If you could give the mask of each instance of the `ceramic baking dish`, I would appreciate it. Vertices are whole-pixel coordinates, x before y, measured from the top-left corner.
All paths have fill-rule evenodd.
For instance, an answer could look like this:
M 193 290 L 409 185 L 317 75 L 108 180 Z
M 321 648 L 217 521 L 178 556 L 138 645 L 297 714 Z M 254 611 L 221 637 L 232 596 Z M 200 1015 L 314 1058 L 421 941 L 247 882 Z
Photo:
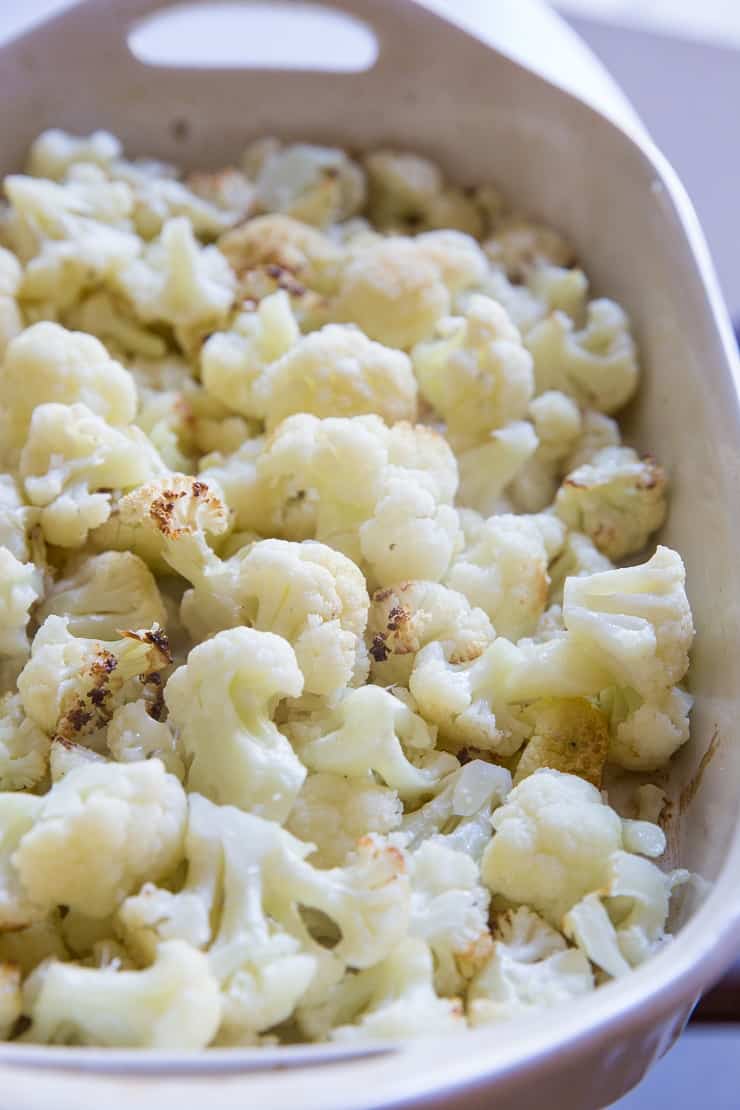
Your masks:
M 740 746 L 737 739 L 740 702 L 740 516 L 735 511 L 740 474 L 740 418 L 737 356 L 704 241 L 689 201 L 671 169 L 642 133 L 629 134 L 581 102 L 409 0 L 324 0 L 367 24 L 377 38 L 378 58 L 362 73 L 158 67 L 138 62 L 127 45 L 130 29 L 167 0 L 88 0 L 0 49 L 3 96 L 0 106 L 0 172 L 18 170 L 30 141 L 42 129 L 56 125 L 82 134 L 103 126 L 120 136 L 130 154 L 154 154 L 186 165 L 219 167 L 255 135 L 272 133 L 359 148 L 382 144 L 415 149 L 436 158 L 461 183 L 497 181 L 513 199 L 572 238 L 598 291 L 614 296 L 632 316 L 643 357 L 644 382 L 627 430 L 632 442 L 657 454 L 670 473 L 674 495 L 665 540 L 683 554 L 698 632 L 691 681 L 696 700 L 692 740 L 670 770 L 670 854 L 698 874 L 676 913 L 677 938 L 643 968 L 572 1006 L 516 1027 L 483 1029 L 441 1044 L 432 1041 L 347 1052 L 328 1047 L 270 1050 L 220 1050 L 189 1056 L 0 1045 L 0 1110 L 74 1110 L 160 1107 L 277 1110 L 366 1110 L 383 1107 L 523 1108 L 546 1103 L 550 1109 L 592 1110 L 610 1103 L 635 1084 L 680 1033 L 699 993 L 740 949 Z

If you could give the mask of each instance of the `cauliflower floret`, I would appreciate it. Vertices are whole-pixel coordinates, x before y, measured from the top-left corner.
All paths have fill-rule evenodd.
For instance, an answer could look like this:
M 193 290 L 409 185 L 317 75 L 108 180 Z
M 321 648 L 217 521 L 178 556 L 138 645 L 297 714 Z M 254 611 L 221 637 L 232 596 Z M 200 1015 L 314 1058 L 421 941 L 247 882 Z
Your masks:
M 445 1036 L 466 1029 L 462 1005 L 458 998 L 439 998 L 434 990 L 432 952 L 422 940 L 408 937 L 399 943 L 393 952 L 380 964 L 367 970 L 346 983 L 346 994 L 340 982 L 336 998 L 330 1000 L 328 1017 L 331 1023 L 342 1022 L 327 1032 L 332 1040 L 348 1042 L 366 1038 L 386 1040 L 423 1036 Z
M 622 847 L 622 827 L 620 817 L 603 801 L 598 789 L 579 777 L 548 769 L 539 769 L 513 789 L 506 801 L 492 816 L 494 834 L 484 854 L 481 867 L 482 880 L 492 892 L 517 903 L 526 903 L 557 928 L 566 913 L 586 894 L 603 887 L 610 855 Z
M 191 795 L 187 850 L 189 866 L 186 884 L 178 894 L 147 885 L 138 896 L 126 900 L 118 916 L 126 939 L 145 954 L 176 936 L 208 949 L 209 965 L 223 988 L 224 1014 L 218 1043 L 249 1043 L 256 1034 L 288 1018 L 327 959 L 340 974 L 349 963 L 364 968 L 384 958 L 407 932 L 409 897 L 402 853 L 378 838 L 364 837 L 345 867 L 321 871 L 304 859 L 312 849 L 274 824 L 226 806 L 216 806 L 197 795 Z M 330 955 L 310 934 L 300 913 L 306 908 L 319 911 L 340 929 L 341 936 Z M 220 916 L 212 914 L 215 903 L 223 904 Z
M 241 312 L 231 324 L 228 331 L 216 332 L 208 338 L 201 352 L 201 377 L 206 390 L 233 410 L 249 417 L 263 417 L 265 410 L 265 401 L 257 392 L 256 386 L 267 365 L 284 355 L 300 340 L 300 332 L 291 309 L 289 298 L 283 289 L 261 300 L 254 310 Z
M 107 761 L 106 757 L 88 747 L 62 737 L 53 737 L 49 749 L 49 774 L 52 785 L 60 781 L 72 770 L 78 767 L 92 763 L 103 763 Z
M 568 947 L 560 934 L 526 906 L 501 914 L 496 925 L 496 939 L 490 959 L 473 981 L 468 992 L 468 1018 L 473 1027 L 531 1015 L 534 1011 L 554 1006 L 589 993 L 595 986 L 589 961 L 582 952 Z
M 518 213 L 512 213 L 496 221 L 494 234 L 483 243 L 485 252 L 494 266 L 504 271 L 509 279 L 516 282 L 526 281 L 537 268 L 544 264 L 570 268 L 575 261 L 574 249 L 561 234 Z
M 22 837 L 12 859 L 23 888 L 34 904 L 48 911 L 60 903 L 94 918 L 104 917 L 145 880 L 155 881 L 171 874 L 182 858 L 187 805 L 184 791 L 175 777 L 167 774 L 158 759 L 130 764 L 93 763 L 70 770 L 41 800 L 33 825 Z
M 597 452 L 590 461 L 568 474 L 556 497 L 555 510 L 570 528 L 588 535 L 602 553 L 615 561 L 643 550 L 650 536 L 663 524 L 666 514 L 666 478 L 663 470 L 648 456 L 641 459 L 632 448 L 610 447 Z
M 473 662 L 453 664 L 448 660 L 446 647 L 440 642 L 431 642 L 419 652 L 410 679 L 410 690 L 424 719 L 437 726 L 442 737 L 456 749 L 469 746 L 505 757 L 514 754 L 521 746 L 528 732 L 527 727 L 510 703 L 508 688 L 511 677 L 522 664 L 521 654 L 515 646 L 503 637 L 498 637 Z
M 10 342 L 22 331 L 24 326 L 21 311 L 16 298 L 21 283 L 22 271 L 20 263 L 12 252 L 0 246 L 0 361 L 3 358 Z
M 441 779 L 433 797 L 421 807 L 404 815 L 400 830 L 391 837 L 394 842 L 412 852 L 428 842 L 440 842 L 478 862 L 492 835 L 491 812 L 503 802 L 512 789 L 511 773 L 503 767 L 473 759 Z
M 133 550 L 156 572 L 169 573 L 170 568 L 163 555 L 167 546 L 177 541 L 179 552 L 188 552 L 189 564 L 197 574 L 214 557 L 208 545 L 207 536 L 217 537 L 227 532 L 230 524 L 228 511 L 221 500 L 205 482 L 183 474 L 168 474 L 165 478 L 143 484 L 121 499 L 107 524 L 93 532 L 91 539 L 95 547 Z
M 13 556 L 21 562 L 28 561 L 30 553 L 29 535 L 38 518 L 39 509 L 26 505 L 16 480 L 11 474 L 0 474 L 0 544 L 11 552 Z
M 604 571 L 614 569 L 610 560 L 596 548 L 589 537 L 578 532 L 569 531 L 566 537 L 561 551 L 549 566 L 550 584 L 549 601 L 558 605 L 562 603 L 564 586 L 567 578 L 587 576 Z
M 67 327 L 97 337 L 110 349 L 123 352 L 128 356 L 157 359 L 162 358 L 167 352 L 167 344 L 163 337 L 136 321 L 132 308 L 119 296 L 115 296 L 107 290 L 99 289 L 84 297 L 63 313 L 63 321 Z
M 453 297 L 461 295 L 484 279 L 488 268 L 485 256 L 477 242 L 469 235 L 449 229 L 429 231 L 415 237 L 414 244 L 439 267 L 444 282 Z
M 41 964 L 23 986 L 23 1011 L 32 1021 L 23 1039 L 39 1043 L 70 1042 L 116 1047 L 191 1050 L 205 1048 L 215 1036 L 221 1017 L 221 1001 L 218 986 L 205 956 L 182 941 L 162 943 L 151 967 L 141 970 L 119 970 L 115 964 L 99 968 L 51 961 Z
M 308 542 L 299 544 L 278 540 L 265 540 L 244 548 L 222 565 L 226 574 L 233 563 L 235 580 L 232 597 L 238 608 L 240 622 L 281 636 L 293 646 L 307 693 L 328 695 L 346 686 L 353 679 L 363 680 L 367 673 L 367 659 L 363 640 L 369 603 L 362 573 L 348 558 L 323 544 Z M 207 584 L 201 590 L 196 582 L 196 590 L 184 597 L 182 611 L 186 626 L 192 630 L 207 627 L 211 600 Z M 176 557 L 166 554 L 172 565 L 177 566 Z
M 371 781 L 320 771 L 307 777 L 291 811 L 286 828 L 299 839 L 317 845 L 311 857 L 312 864 L 325 868 L 342 866 L 363 835 L 368 833 L 387 834 L 400 826 L 403 808 L 396 792 Z
M 155 579 L 143 561 L 133 553 L 111 551 L 82 558 L 72 563 L 64 577 L 53 584 L 36 612 L 37 619 L 41 624 L 50 615 L 65 616 L 69 632 L 74 636 L 93 638 L 114 639 L 122 626 L 129 625 L 139 628 L 165 625 L 166 613 Z
M 449 846 L 441 839 L 427 841 L 409 856 L 409 875 L 411 887 L 411 902 L 410 935 L 422 939 L 429 945 L 435 960 L 435 987 L 440 994 L 449 996 L 459 994 L 491 953 L 491 938 L 488 928 L 489 893 L 480 883 L 478 864 L 466 854 Z
M 442 753 L 433 753 L 437 731 L 432 729 L 398 697 L 380 687 L 369 685 L 346 693 L 336 709 L 330 712 L 325 727 L 320 728 L 319 735 L 301 744 L 299 736 L 293 731 L 302 761 L 313 771 L 330 772 L 355 778 L 367 779 L 372 771 L 405 802 L 432 792 L 444 774 L 456 765 L 453 758 Z M 437 757 L 423 759 L 430 754 Z
M 368 618 L 367 637 L 373 681 L 385 686 L 395 684 L 407 686 L 417 653 L 427 643 L 437 640 L 449 645 L 451 663 L 467 662 L 477 658 L 494 637 L 494 630 L 486 614 L 479 608 L 473 608 L 462 594 L 437 583 L 424 581 L 411 581 L 378 590 L 373 594 Z
M 525 341 L 534 359 L 534 369 L 537 393 L 557 389 L 571 396 L 582 406 L 610 414 L 623 407 L 633 395 L 637 387 L 639 372 L 635 347 L 625 312 L 614 302 L 605 298 L 589 303 L 586 326 L 575 331 L 573 321 L 564 312 L 556 311 L 528 332 Z
M 281 288 L 290 296 L 293 310 L 302 325 L 309 327 L 326 321 L 327 297 L 336 291 L 340 265 L 343 255 L 341 247 L 317 229 L 279 213 L 248 220 L 219 238 L 218 245 L 237 277 L 240 296 L 257 302 Z
M 269 506 L 257 474 L 257 462 L 265 447 L 265 438 L 261 436 L 246 439 L 231 455 L 217 450 L 201 459 L 198 478 L 222 491 L 225 503 L 234 515 L 234 526 L 238 531 L 269 530 Z M 288 538 L 297 538 L 292 535 Z
M 645 701 L 631 689 L 611 689 L 604 692 L 600 699 L 601 706 L 608 713 L 610 726 L 609 761 L 629 770 L 640 771 L 656 770 L 664 766 L 675 752 L 689 739 L 689 715 L 694 699 L 679 687 L 673 686 L 653 700 Z
M 165 465 L 144 433 L 134 426 L 127 428 L 114 428 L 81 403 L 68 405 L 49 403 L 36 406 L 27 439 L 21 454 L 20 473 L 29 500 L 41 509 L 40 524 L 47 541 L 62 547 L 75 547 L 84 544 L 89 531 L 107 521 L 111 511 L 111 490 L 128 490 L 167 472 Z
M 66 404 L 81 402 L 91 411 L 113 425 L 127 425 L 134 419 L 137 401 L 135 384 L 129 372 L 111 358 L 101 343 L 93 337 L 79 332 L 69 331 L 55 323 L 43 322 L 29 327 L 10 343 L 0 370 L 0 402 L 8 414 L 10 446 L 20 447 L 25 441 L 35 408 L 47 402 Z
M 564 473 L 569 473 L 588 463 L 592 462 L 594 456 L 604 448 L 621 446 L 621 433 L 617 421 L 603 413 L 592 410 L 587 410 L 582 413 L 582 428 L 574 450 L 563 466 Z
M 0 1037 L 3 1041 L 8 1039 L 22 1011 L 21 984 L 21 973 L 19 968 L 11 964 L 0 963 Z
M 526 717 L 533 722 L 533 730 L 517 764 L 514 785 L 518 784 L 542 766 L 579 776 L 600 789 L 609 746 L 608 724 L 604 713 L 584 698 L 550 698 L 537 701 L 527 708 Z
M 411 579 L 437 580 L 444 574 L 459 541 L 458 517 L 451 505 L 458 481 L 454 456 L 444 439 L 430 428 L 399 423 L 388 429 L 377 415 L 320 419 L 301 413 L 286 419 L 275 431 L 257 461 L 257 474 L 270 531 L 296 538 L 313 537 L 345 553 L 361 566 L 376 585 Z
M 44 778 L 47 772 L 49 759 L 49 737 L 34 721 L 25 716 L 19 694 L 8 694 L 0 700 L 0 791 L 26 790 L 38 785 Z
M 437 324 L 437 338 L 416 345 L 411 354 L 422 394 L 444 419 L 450 436 L 462 447 L 473 445 L 485 439 L 491 431 L 525 416 L 533 390 L 532 359 L 523 345 L 518 331 L 501 305 L 487 297 L 476 295 L 469 300 L 464 317 L 446 317 Z
M 582 421 L 580 410 L 571 397 L 557 391 L 548 391 L 530 401 L 529 412 L 539 442 L 537 450 L 517 474 L 512 485 L 507 492 L 518 510 L 525 512 L 539 512 L 551 504 L 555 497 L 559 478 L 565 458 L 570 454 L 581 433 Z
M 312 413 L 319 417 L 360 415 L 376 412 L 390 425 L 402 420 L 414 420 L 416 416 L 417 385 L 408 356 L 373 341 L 352 325 L 328 324 L 320 330 L 304 337 L 281 357 L 265 369 L 255 384 L 254 392 L 258 402 L 258 415 L 264 415 L 269 430 L 294 413 Z
M 130 679 L 144 679 L 164 669 L 171 661 L 166 635 L 159 629 L 124 632 L 121 639 L 114 641 L 79 638 L 70 633 L 66 619 L 50 614 L 35 636 L 30 657 L 18 679 L 18 688 L 25 713 L 49 735 L 71 740 L 93 732 L 108 722 Z
M 14 864 L 15 854 L 22 839 L 31 829 L 43 804 L 43 799 L 32 795 L 21 793 L 0 793 L 0 939 L 4 940 L 7 933 L 24 930 L 45 916 L 40 907 L 30 899 Z M 15 954 L 3 948 L 1 960 L 12 958 Z
M 282 148 L 276 142 L 261 163 L 256 181 L 256 204 L 262 211 L 283 213 L 309 224 L 323 227 L 351 217 L 362 208 L 365 198 L 365 182 L 363 170 L 340 149 L 297 143 Z
M 29 645 L 26 630 L 29 619 L 29 610 L 43 593 L 43 574 L 32 562 L 24 563 L 18 560 L 7 547 L 0 546 L 0 656 L 27 656 Z
M 588 280 L 581 270 L 562 267 L 541 261 L 530 271 L 524 284 L 510 282 L 503 270 L 490 268 L 474 289 L 501 303 L 524 337 L 538 323 L 557 310 L 564 312 L 575 322 L 579 322 L 585 315 L 585 307 L 588 295 Z M 468 294 L 464 292 L 457 302 L 457 308 L 464 308 Z
M 565 583 L 563 613 L 568 634 L 582 652 L 590 654 L 613 674 L 613 682 L 604 684 L 632 688 L 644 699 L 655 700 L 682 679 L 688 668 L 688 653 L 694 631 L 691 613 L 685 590 L 685 568 L 677 552 L 661 546 L 649 561 L 642 565 L 612 570 L 584 577 L 568 578 Z
M 417 246 L 415 241 L 400 237 L 392 237 L 352 254 L 343 269 L 339 291 L 332 310 L 337 320 L 356 324 L 367 336 L 390 347 L 407 349 L 431 335 L 438 320 L 450 311 L 450 297 L 441 269 L 424 249 Z
M 220 804 L 232 804 L 279 823 L 286 819 L 304 780 L 307 771 L 270 718 L 280 698 L 300 696 L 304 682 L 291 645 L 275 634 L 241 627 L 223 631 L 191 651 L 186 665 L 175 671 L 165 687 L 165 700 L 189 765 L 187 786 Z
M 131 190 L 127 184 L 120 182 L 111 182 L 100 168 L 90 164 L 73 166 L 62 183 L 21 175 L 10 175 L 4 179 L 4 188 L 11 205 L 12 213 L 9 229 L 12 245 L 23 261 L 28 261 L 43 240 L 73 239 L 81 226 L 99 226 L 102 232 L 107 227 L 126 232 L 131 228 L 130 217 L 133 205 Z
M 459 504 L 488 516 L 501 511 L 505 504 L 504 492 L 535 454 L 539 441 L 532 425 L 526 421 L 514 421 L 506 426 L 492 431 L 485 442 L 460 452 L 457 459 L 460 475 Z
M 483 224 L 482 215 L 475 200 L 461 189 L 445 185 L 441 171 L 434 163 L 415 154 L 388 150 L 377 150 L 366 156 L 363 162 L 368 176 L 368 211 L 373 224 L 382 229 L 416 231 L 424 227 L 454 229 L 477 237 L 481 232 Z
M 651 956 L 666 940 L 665 930 L 672 890 L 687 880 L 687 871 L 664 873 L 650 861 L 625 851 L 614 851 L 608 862 L 606 880 L 601 889 L 587 895 L 569 911 L 564 920 L 565 932 L 583 951 L 592 962 L 614 977 L 619 977 Z
M 463 594 L 472 605 L 477 605 L 487 614 L 498 633 L 514 641 L 533 633 L 546 606 L 549 582 L 548 555 L 539 516 L 494 515 L 486 520 L 473 539 L 454 560 L 446 576 L 446 584 Z M 544 526 L 550 525 L 546 518 Z
M 62 180 L 71 166 L 81 163 L 89 163 L 106 168 L 122 155 L 122 148 L 118 138 L 102 129 L 85 136 L 77 136 L 58 129 L 50 129 L 41 133 L 32 144 L 29 151 L 27 172 L 33 176 L 55 180 Z
M 183 217 L 166 221 L 157 239 L 145 249 L 144 255 L 121 270 L 117 276 L 117 285 L 130 300 L 142 321 L 160 321 L 174 326 L 180 340 L 193 328 L 205 333 L 222 323 L 234 300 L 235 277 L 228 263 L 216 247 L 201 247 L 195 238 L 189 221 Z
M 176 738 L 168 725 L 152 716 L 150 709 L 160 712 L 163 706 L 158 702 L 149 707 L 144 700 L 128 703 L 116 709 L 107 727 L 106 744 L 111 755 L 117 762 L 128 763 L 155 757 L 161 761 L 167 771 L 181 781 L 185 779 L 185 767 Z

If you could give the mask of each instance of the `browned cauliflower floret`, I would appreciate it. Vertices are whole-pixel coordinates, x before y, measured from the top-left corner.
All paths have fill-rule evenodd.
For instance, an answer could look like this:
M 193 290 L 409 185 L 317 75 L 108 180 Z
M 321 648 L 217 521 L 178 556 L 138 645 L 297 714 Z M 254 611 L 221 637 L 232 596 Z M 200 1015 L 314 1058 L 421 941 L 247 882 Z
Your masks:
M 608 723 L 605 714 L 585 698 L 546 698 L 533 703 L 526 711 L 526 717 L 534 722 L 534 730 L 519 760 L 514 779 L 514 786 L 543 766 L 578 776 L 600 788 L 609 745 Z

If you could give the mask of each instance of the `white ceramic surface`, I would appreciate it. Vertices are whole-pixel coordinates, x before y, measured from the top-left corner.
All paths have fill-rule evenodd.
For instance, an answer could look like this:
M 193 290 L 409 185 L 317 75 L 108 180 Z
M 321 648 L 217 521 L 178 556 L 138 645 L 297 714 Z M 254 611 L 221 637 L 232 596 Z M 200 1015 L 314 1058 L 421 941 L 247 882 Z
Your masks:
M 671 853 L 702 876 L 685 897 L 677 922 L 682 927 L 674 943 L 646 966 L 570 1008 L 513 1027 L 475 1031 L 458 1040 L 371 1047 L 354 1057 L 336 1049 L 231 1050 L 186 1057 L 0 1045 L 0 1110 L 80 1110 L 104 1104 L 108 1110 L 176 1104 L 183 1108 L 302 1110 L 368 1110 L 384 1107 L 522 1108 L 546 1103 L 555 1110 L 593 1110 L 610 1102 L 635 1083 L 679 1033 L 698 993 L 734 954 L 740 935 L 739 749 L 736 742 L 740 655 L 737 649 L 740 572 L 735 554 L 740 529 L 733 512 L 740 473 L 740 413 L 735 349 L 700 230 L 686 196 L 670 168 L 636 127 L 629 135 L 585 104 L 408 0 L 327 0 L 372 25 L 380 44 L 379 60 L 363 74 L 152 68 L 138 63 L 126 48 L 126 30 L 162 0 L 89 0 L 0 50 L 5 95 L 0 107 L 3 142 L 0 173 L 18 168 L 31 137 L 48 125 L 84 131 L 103 126 L 118 133 L 133 153 L 155 153 L 188 164 L 218 165 L 255 134 L 276 132 L 358 146 L 388 142 L 429 152 L 462 182 L 497 180 L 525 206 L 572 237 L 599 291 L 610 292 L 629 309 L 643 351 L 646 380 L 630 426 L 637 445 L 654 450 L 670 470 L 675 495 L 666 539 L 685 555 L 698 631 L 692 682 L 696 700 L 694 739 L 676 762 L 668 782 L 676 818 L 670 830 Z

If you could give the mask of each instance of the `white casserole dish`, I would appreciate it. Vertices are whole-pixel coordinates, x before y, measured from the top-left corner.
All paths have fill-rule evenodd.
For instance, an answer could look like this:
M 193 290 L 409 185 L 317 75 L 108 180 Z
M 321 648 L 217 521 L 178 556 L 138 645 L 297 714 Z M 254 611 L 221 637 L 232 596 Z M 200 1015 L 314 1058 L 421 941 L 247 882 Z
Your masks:
M 697 996 L 740 948 L 740 791 L 740 748 L 735 740 L 740 680 L 740 566 L 735 554 L 740 538 L 733 502 L 740 475 L 740 375 L 734 343 L 701 233 L 690 203 L 671 169 L 642 134 L 629 135 L 586 105 L 409 0 L 323 0 L 370 23 L 379 43 L 379 59 L 369 71 L 357 74 L 298 71 L 156 68 L 135 60 L 126 43 L 132 24 L 169 0 L 88 0 L 0 49 L 3 89 L 0 172 L 18 169 L 33 136 L 51 125 L 82 133 L 102 127 L 118 134 L 131 154 L 155 154 L 188 165 L 219 167 L 255 135 L 275 133 L 357 148 L 386 144 L 430 154 L 462 183 L 495 181 L 522 206 L 566 233 L 576 244 L 598 291 L 614 296 L 630 313 L 643 356 L 644 382 L 628 428 L 628 440 L 654 452 L 669 470 L 674 494 L 665 540 L 684 555 L 697 630 L 691 686 L 696 699 L 692 741 L 671 768 L 671 856 L 701 876 L 684 897 L 673 924 L 681 927 L 675 942 L 641 969 L 566 1009 L 518 1027 L 481 1029 L 455 1041 L 345 1049 L 215 1050 L 198 1057 L 0 1045 L 0 1110 L 72 1110 L 162 1106 L 296 1110 L 366 1110 L 396 1107 L 510 1108 L 546 1104 L 554 1109 L 595 1110 L 628 1091 L 680 1033 Z

